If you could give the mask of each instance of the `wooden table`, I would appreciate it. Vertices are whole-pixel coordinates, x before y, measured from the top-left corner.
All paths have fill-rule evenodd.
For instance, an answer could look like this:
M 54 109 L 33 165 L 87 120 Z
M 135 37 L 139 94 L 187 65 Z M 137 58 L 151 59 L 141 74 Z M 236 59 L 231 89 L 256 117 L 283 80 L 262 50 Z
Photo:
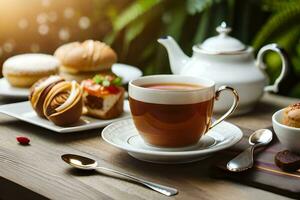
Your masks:
M 101 130 L 97 130 L 68 134 L 59 134 L 22 122 L 10 117 L 0 114 L 0 200 L 11 199 L 78 199 L 82 200 L 89 199 L 183 199 L 222 199 L 227 200 L 238 199 L 253 199 L 254 195 L 260 199 L 289 199 L 266 191 L 223 180 L 212 179 L 208 176 L 208 172 L 212 158 L 191 164 L 173 165 L 159 165 L 139 161 L 105 143 L 100 137 Z M 66 153 L 72 153 L 86 155 L 99 160 L 102 165 L 125 171 L 147 179 L 179 188 L 179 195 L 172 197 L 166 197 L 143 187 L 117 179 L 106 176 L 96 172 L 82 172 L 71 168 L 61 161 L 60 156 Z M 271 116 L 273 112 L 298 100 L 289 98 L 270 95 L 265 95 L 254 111 L 246 116 L 231 117 L 230 121 L 240 126 L 251 129 L 257 129 L 271 126 Z M 18 145 L 15 138 L 21 135 L 31 138 L 31 146 Z M 2 99 L 1 103 L 8 103 Z

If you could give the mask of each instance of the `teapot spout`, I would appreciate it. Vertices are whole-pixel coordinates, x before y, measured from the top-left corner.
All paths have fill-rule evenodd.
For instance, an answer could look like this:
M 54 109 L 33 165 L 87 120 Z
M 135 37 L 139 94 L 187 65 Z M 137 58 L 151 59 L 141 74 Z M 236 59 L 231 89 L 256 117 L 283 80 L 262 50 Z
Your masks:
M 167 50 L 172 73 L 176 74 L 180 74 L 181 72 L 181 71 L 188 62 L 190 58 L 185 54 L 183 52 L 174 39 L 170 36 L 165 36 L 167 37 L 162 37 L 157 40 L 158 42 L 164 46 Z

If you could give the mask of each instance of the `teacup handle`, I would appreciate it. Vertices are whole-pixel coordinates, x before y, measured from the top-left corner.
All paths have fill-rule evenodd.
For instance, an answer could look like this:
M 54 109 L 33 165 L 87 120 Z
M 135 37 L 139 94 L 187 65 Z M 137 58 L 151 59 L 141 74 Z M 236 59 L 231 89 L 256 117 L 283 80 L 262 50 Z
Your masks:
M 215 121 L 214 122 L 209 128 L 209 130 L 213 128 L 220 123 L 230 116 L 236 109 L 238 105 L 239 101 L 239 96 L 237 92 L 234 88 L 227 86 L 222 86 L 216 91 L 215 95 L 215 99 L 218 100 L 221 92 L 225 90 L 229 90 L 233 93 L 234 99 L 232 106 L 230 108 L 225 114 Z

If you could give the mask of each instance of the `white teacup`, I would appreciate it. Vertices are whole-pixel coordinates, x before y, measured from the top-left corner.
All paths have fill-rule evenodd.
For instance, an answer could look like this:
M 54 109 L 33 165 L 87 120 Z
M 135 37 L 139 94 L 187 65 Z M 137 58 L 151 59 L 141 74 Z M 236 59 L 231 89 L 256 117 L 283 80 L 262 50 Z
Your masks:
M 232 114 L 237 107 L 239 98 L 237 93 L 233 88 L 226 86 L 221 86 L 215 93 L 215 85 L 214 81 L 191 76 L 173 75 L 154 75 L 139 78 L 129 83 L 129 99 L 130 107 L 134 123 L 139 133 L 145 142 L 151 145 L 163 147 L 182 147 L 192 145 L 198 142 L 202 135 Z M 218 98 L 220 93 L 225 90 L 230 90 L 234 96 L 233 106 L 221 117 L 211 125 L 211 121 L 213 110 L 214 100 Z

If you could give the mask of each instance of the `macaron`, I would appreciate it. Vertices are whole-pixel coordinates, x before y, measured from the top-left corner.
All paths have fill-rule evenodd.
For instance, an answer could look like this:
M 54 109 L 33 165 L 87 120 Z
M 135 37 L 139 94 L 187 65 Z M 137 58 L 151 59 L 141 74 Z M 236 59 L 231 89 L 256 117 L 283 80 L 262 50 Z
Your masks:
M 43 54 L 23 54 L 17 55 L 9 58 L 4 62 L 2 70 L 3 75 L 12 86 L 17 87 L 28 88 L 32 86 L 35 82 L 44 77 L 52 75 L 58 74 L 59 67 L 60 63 L 58 59 L 51 55 Z

